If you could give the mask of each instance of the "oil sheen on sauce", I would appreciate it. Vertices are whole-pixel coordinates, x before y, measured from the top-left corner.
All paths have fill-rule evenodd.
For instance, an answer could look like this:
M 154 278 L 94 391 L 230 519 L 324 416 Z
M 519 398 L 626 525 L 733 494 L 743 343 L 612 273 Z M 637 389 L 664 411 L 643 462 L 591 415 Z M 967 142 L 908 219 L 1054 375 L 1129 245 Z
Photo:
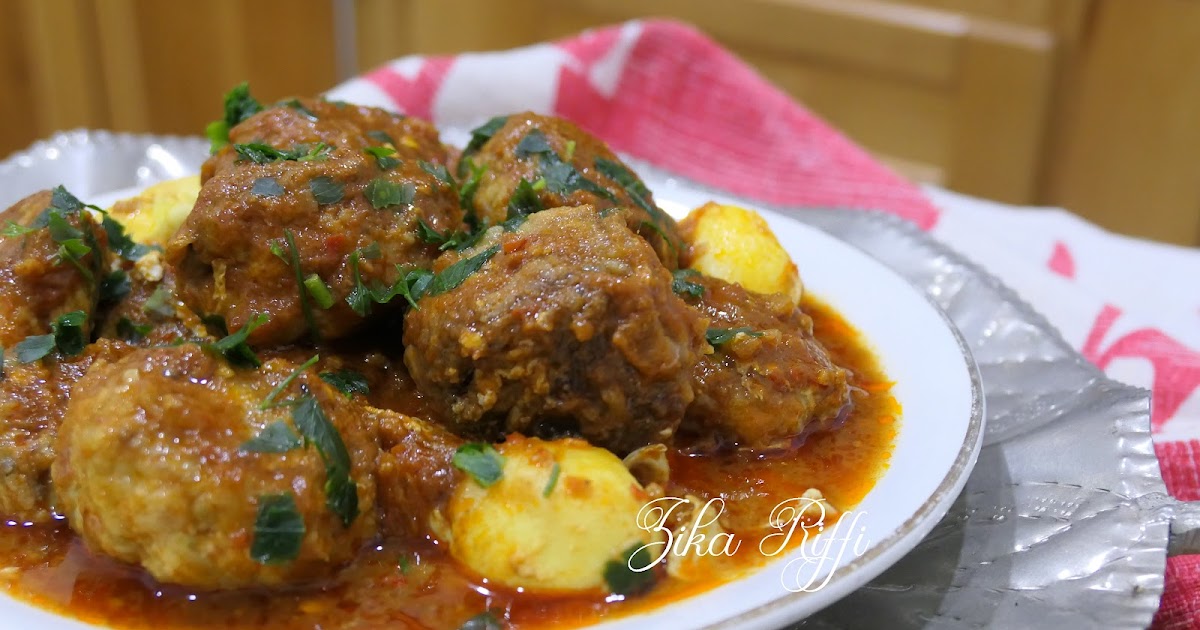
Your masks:
M 357 560 L 329 584 L 292 591 L 197 592 L 156 582 L 139 569 L 90 553 L 64 523 L 33 527 L 14 523 L 0 526 L 0 587 L 16 598 L 61 614 L 104 625 L 135 628 L 454 628 L 487 610 L 507 628 L 559 627 L 583 624 L 655 607 L 711 589 L 741 571 L 771 560 L 759 554 L 756 540 L 742 544 L 743 551 L 690 582 L 663 577 L 648 593 L 620 602 L 588 597 L 547 597 L 498 589 L 458 568 L 436 541 L 383 540 L 362 550 Z M 816 487 L 836 507 L 849 510 L 863 498 L 886 469 L 899 424 L 900 408 L 889 392 L 891 386 L 864 340 L 832 309 L 807 297 L 803 309 L 813 317 L 816 336 L 830 351 L 834 361 L 852 371 L 851 383 L 857 388 L 854 411 L 837 432 L 810 437 L 795 453 L 771 458 L 728 456 L 689 457 L 676 452 L 670 456 L 672 480 L 666 494 L 725 499 L 727 522 L 735 535 L 755 535 L 751 523 L 765 523 L 774 505 Z

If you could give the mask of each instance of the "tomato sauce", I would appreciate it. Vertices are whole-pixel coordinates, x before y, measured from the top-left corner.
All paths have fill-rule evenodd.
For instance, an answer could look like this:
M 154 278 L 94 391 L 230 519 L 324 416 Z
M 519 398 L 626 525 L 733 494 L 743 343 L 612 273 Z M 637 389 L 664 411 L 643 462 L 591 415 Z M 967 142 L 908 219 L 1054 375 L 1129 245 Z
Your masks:
M 159 584 L 141 570 L 89 552 L 63 521 L 52 525 L 0 525 L 0 587 L 13 597 L 73 618 L 125 628 L 391 628 L 456 627 L 487 610 L 506 627 L 523 628 L 580 625 L 661 605 L 706 591 L 738 575 L 736 568 L 749 569 L 771 560 L 759 554 L 757 540 L 746 540 L 740 552 L 689 581 L 661 576 L 657 584 L 647 593 L 622 601 L 620 597 L 550 597 L 497 589 L 459 568 L 435 541 L 384 540 L 362 550 L 357 560 L 329 584 L 292 591 L 201 592 Z M 725 524 L 734 535 L 763 535 L 772 507 L 816 487 L 838 510 L 852 509 L 870 490 L 887 466 L 899 424 L 900 408 L 890 393 L 891 385 L 864 340 L 835 311 L 813 299 L 806 299 L 804 309 L 813 317 L 816 337 L 826 345 L 836 363 L 850 370 L 855 393 L 855 408 L 839 431 L 810 437 L 797 451 L 774 457 L 670 455 L 671 481 L 666 489 L 667 495 L 725 499 Z

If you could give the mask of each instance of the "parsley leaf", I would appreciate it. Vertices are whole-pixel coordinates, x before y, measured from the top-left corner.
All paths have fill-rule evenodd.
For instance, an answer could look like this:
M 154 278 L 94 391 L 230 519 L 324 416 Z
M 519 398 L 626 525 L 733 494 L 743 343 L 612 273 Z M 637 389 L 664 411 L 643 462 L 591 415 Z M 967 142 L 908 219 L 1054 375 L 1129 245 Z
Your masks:
M 440 164 L 435 164 L 422 160 L 418 162 L 419 167 L 427 173 L 433 176 L 441 183 L 446 186 L 455 187 L 455 182 L 445 166 Z
M 147 299 L 142 308 L 144 313 L 157 315 L 163 317 L 173 317 L 176 313 L 176 309 L 173 297 L 170 291 L 164 286 L 160 285 Z
M 630 595 L 646 589 L 654 582 L 655 578 L 653 572 L 649 570 L 652 560 L 650 552 L 639 543 L 635 543 L 624 552 L 619 560 L 611 560 L 606 563 L 604 571 L 604 578 L 611 592 L 620 595 Z
M 285 192 L 283 188 L 274 177 L 261 177 L 254 180 L 251 189 L 251 193 L 257 196 L 271 198 L 281 197 Z
M 318 339 L 319 332 L 309 299 L 309 290 L 305 281 L 298 250 L 295 242 L 294 233 L 289 229 L 284 228 L 285 243 L 287 248 L 285 253 L 277 243 L 272 243 L 271 251 L 286 262 L 292 269 L 295 279 L 299 295 L 300 306 L 310 333 L 314 340 Z
M 129 293 L 131 289 L 131 282 L 126 271 L 117 268 L 105 276 L 101 281 L 99 289 L 99 302 L 103 304 L 109 304 L 114 303 Z
M 127 317 L 121 317 L 118 321 L 116 327 L 117 335 L 122 339 L 131 343 L 140 343 L 151 331 L 153 327 L 149 324 L 137 324 Z
M 478 220 L 476 216 L 473 200 L 482 180 L 483 174 L 489 169 L 486 164 L 477 165 L 469 158 L 462 158 L 459 169 L 461 177 L 464 167 L 468 172 L 467 177 L 458 190 L 460 206 L 466 213 L 466 221 L 469 226 L 476 229 Z
M 464 155 L 476 152 L 502 128 L 507 121 L 508 116 L 498 116 L 492 118 L 482 125 L 476 128 L 471 131 L 471 139 L 464 150 Z
M 678 295 L 696 298 L 703 296 L 705 290 L 703 286 L 688 279 L 700 275 L 696 270 L 690 269 L 680 269 L 673 272 L 672 290 Z
M 315 273 L 308 275 L 304 280 L 304 286 L 309 295 L 318 306 L 323 309 L 329 309 L 334 304 L 334 299 L 327 284 Z
M 288 150 L 281 150 L 265 143 L 241 143 L 233 145 L 238 157 L 238 161 L 250 161 L 260 165 L 266 164 L 276 161 L 297 161 L 302 162 L 327 160 L 334 147 L 323 142 L 318 142 L 311 145 L 299 144 Z
M 485 611 L 474 616 L 469 619 L 460 626 L 458 630 L 503 630 L 504 627 L 500 620 L 490 611 Z
M 281 102 L 282 105 L 292 109 L 312 121 L 316 121 L 320 118 L 311 110 L 302 104 L 297 97 Z
M 492 445 L 483 443 L 467 443 L 458 448 L 452 458 L 452 464 L 457 468 L 465 472 L 481 486 L 486 488 L 495 484 L 503 476 L 504 457 L 495 450 Z
M 464 249 L 472 245 L 482 237 L 483 231 L 472 233 L 458 231 L 444 234 L 438 232 L 422 218 L 418 218 L 418 237 L 425 243 L 438 246 L 440 251 L 451 249 Z
M 98 210 L 98 207 L 83 203 L 63 186 L 59 185 L 52 189 L 51 207 L 59 209 L 69 214 L 78 212 L 85 207 L 89 207 Z
M 152 249 L 147 246 L 138 244 L 129 237 L 123 225 L 106 214 L 102 218 L 102 225 L 106 234 L 109 248 L 120 257 L 131 262 L 139 260 Z
M 325 486 L 327 507 L 341 518 L 344 525 L 348 526 L 358 515 L 357 485 L 350 477 L 351 462 L 348 451 L 338 431 L 325 414 L 314 396 L 307 393 L 299 399 L 292 412 L 293 423 L 306 440 L 315 445 L 325 464 L 327 477 Z
M 84 330 L 84 326 L 87 320 L 87 314 L 81 310 L 77 310 L 60 315 L 51 325 L 54 338 L 55 346 L 63 356 L 74 356 L 80 354 L 88 343 Z
M 666 235 L 662 226 L 671 224 L 672 220 L 667 214 L 650 201 L 651 194 L 649 190 L 640 179 L 619 162 L 602 158 L 597 158 L 594 164 L 596 171 L 611 178 L 619 184 L 636 204 L 648 213 L 652 219 L 655 229 L 671 247 L 676 247 Z
M 456 262 L 435 275 L 429 283 L 427 289 L 418 297 L 440 295 L 458 287 L 471 275 L 483 267 L 499 250 L 499 245 L 494 245 L 476 255 Z
M 319 355 L 315 355 L 295 369 L 277 386 L 272 390 L 258 407 L 261 411 L 270 408 L 273 404 L 276 398 L 293 383 L 298 376 L 306 370 L 316 364 L 319 360 Z
M 22 363 L 30 363 L 41 359 L 49 354 L 54 350 L 55 344 L 55 334 L 45 334 L 47 335 L 30 336 L 15 345 L 14 348 L 17 354 L 17 360 Z
M 258 497 L 258 509 L 254 527 L 254 537 L 250 550 L 251 558 L 262 564 L 281 564 L 294 560 L 299 554 L 306 530 L 302 515 L 298 511 L 293 493 L 286 493 L 262 495 Z
M 71 225 L 59 210 L 55 209 L 49 212 L 47 216 L 47 227 L 53 241 L 60 245 L 55 257 L 58 262 L 65 260 L 75 266 L 88 282 L 92 282 L 94 278 L 92 271 L 85 267 L 82 262 L 82 258 L 93 251 L 93 247 L 87 243 L 92 241 L 90 230 L 88 234 Z
M 279 420 L 266 425 L 258 435 L 242 444 L 239 449 L 248 452 L 273 453 L 283 453 L 299 448 L 303 445 L 303 439 L 285 421 Z
M 551 471 L 550 476 L 542 492 L 543 497 L 549 497 L 556 486 L 561 473 L 561 467 L 558 462 L 554 462 Z
M 389 170 L 401 164 L 401 161 L 395 157 L 396 151 L 392 146 L 371 146 L 363 151 L 374 158 L 379 169 L 384 170 Z
M 536 128 L 529 131 L 518 143 L 515 149 L 515 156 L 520 159 L 526 158 L 532 155 L 539 154 L 552 153 L 553 151 L 544 133 Z
M 343 393 L 348 398 L 352 398 L 355 394 L 364 395 L 369 395 L 369 385 L 365 377 L 359 372 L 349 369 L 343 369 L 336 372 L 324 372 L 319 374 L 320 378 Z
M 764 333 L 755 331 L 748 327 L 739 327 L 730 329 L 724 328 L 709 328 L 706 332 L 706 341 L 715 348 L 728 342 L 734 339 L 740 334 L 744 334 L 750 337 L 761 337 Z
M 209 345 L 212 350 L 222 355 L 232 365 L 239 367 L 251 367 L 256 368 L 260 366 L 261 362 L 253 350 L 246 342 L 251 332 L 269 320 L 269 315 L 264 312 L 253 317 L 237 331 Z
M 2 233 L 6 237 L 21 237 L 37 231 L 37 228 L 27 227 L 17 224 L 10 220 L 8 221 Z
M 209 123 L 205 130 L 211 144 L 210 150 L 213 154 L 229 143 L 229 132 L 233 127 L 262 110 L 261 104 L 250 95 L 248 83 L 244 82 L 236 86 L 225 95 L 224 102 L 224 117 L 220 120 Z
M 344 186 L 328 176 L 322 175 L 313 178 L 309 183 L 309 187 L 318 205 L 328 205 L 340 202 L 344 196 Z
M 507 218 L 524 217 L 534 213 L 542 211 L 544 207 L 533 184 L 522 178 L 510 197 L 507 208 Z
M 381 130 L 371 130 L 366 132 L 366 135 L 372 139 L 385 144 L 389 145 L 393 148 L 397 146 L 397 144 L 392 136 L 386 132 Z
M 366 286 L 361 277 L 360 260 L 373 260 L 381 257 L 381 250 L 376 242 L 366 247 L 355 250 L 350 256 L 350 264 L 354 283 L 354 287 L 345 300 L 352 310 L 360 316 L 364 317 L 369 314 L 373 295 L 371 289 Z
M 382 178 L 377 178 L 370 181 L 364 189 L 364 194 L 374 209 L 378 210 L 396 206 L 411 204 L 415 196 L 415 187 L 412 183 L 397 184 Z

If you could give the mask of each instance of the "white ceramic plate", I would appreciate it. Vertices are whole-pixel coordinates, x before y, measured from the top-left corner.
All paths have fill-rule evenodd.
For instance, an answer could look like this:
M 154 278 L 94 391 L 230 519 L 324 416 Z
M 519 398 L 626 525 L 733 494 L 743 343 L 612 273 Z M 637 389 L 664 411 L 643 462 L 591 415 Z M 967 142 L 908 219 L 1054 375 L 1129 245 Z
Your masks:
M 947 318 L 902 278 L 866 254 L 818 230 L 774 212 L 761 211 L 798 266 L 807 290 L 833 307 L 863 333 L 895 385 L 893 393 L 903 408 L 899 434 L 888 470 L 854 512 L 861 514 L 850 537 L 860 543 L 861 557 L 849 550 L 834 562 L 798 563 L 804 547 L 784 555 L 745 577 L 698 596 L 637 615 L 600 624 L 605 629 L 660 628 L 778 628 L 816 612 L 871 580 L 913 548 L 945 513 L 962 488 L 976 460 L 982 436 L 983 411 L 978 376 L 969 352 Z M 52 615 L 0 595 L 0 619 L 5 627 L 39 627 L 48 630 L 65 630 L 92 626 Z M 709 193 L 697 191 L 673 180 L 646 180 L 661 206 L 676 217 L 714 197 Z M 126 189 L 84 200 L 103 206 L 137 191 Z M 786 585 L 825 584 L 814 592 L 790 592 Z

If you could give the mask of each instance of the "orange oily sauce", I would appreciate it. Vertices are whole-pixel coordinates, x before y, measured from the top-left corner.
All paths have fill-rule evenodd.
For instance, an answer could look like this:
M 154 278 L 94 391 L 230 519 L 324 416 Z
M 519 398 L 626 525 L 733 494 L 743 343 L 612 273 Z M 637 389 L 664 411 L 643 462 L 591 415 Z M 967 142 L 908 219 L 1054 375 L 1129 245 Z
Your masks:
M 851 371 L 851 384 L 858 388 L 854 409 L 840 430 L 811 437 L 795 453 L 773 458 L 735 456 L 690 457 L 672 452 L 668 495 L 725 499 L 723 523 L 743 543 L 735 556 L 706 563 L 688 582 L 662 574 L 650 592 L 621 601 L 619 597 L 554 597 L 497 589 L 458 566 L 435 541 L 384 540 L 367 548 L 333 582 L 319 587 L 286 591 L 195 592 L 185 588 L 159 584 L 139 569 L 91 553 L 64 523 L 42 526 L 0 525 L 0 587 L 10 595 L 46 609 L 94 623 L 127 628 L 411 628 L 454 628 L 486 610 L 510 628 L 558 627 L 585 624 L 653 608 L 706 591 L 768 561 L 758 550 L 771 510 L 782 500 L 801 496 L 809 488 L 818 488 L 837 509 L 849 510 L 862 500 L 886 469 L 898 427 L 899 406 L 890 393 L 890 384 L 860 335 L 832 309 L 808 297 L 802 306 L 813 317 L 815 334 L 829 350 L 835 362 Z

